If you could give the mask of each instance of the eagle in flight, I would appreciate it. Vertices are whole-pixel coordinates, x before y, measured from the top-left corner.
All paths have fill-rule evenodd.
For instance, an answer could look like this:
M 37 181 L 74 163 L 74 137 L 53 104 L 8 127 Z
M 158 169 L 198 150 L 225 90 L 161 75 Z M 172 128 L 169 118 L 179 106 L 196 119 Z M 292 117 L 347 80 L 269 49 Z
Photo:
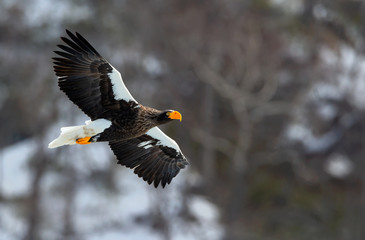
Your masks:
M 57 45 L 62 51 L 55 51 L 60 57 L 54 57 L 54 70 L 58 78 L 58 85 L 71 101 L 79 107 L 90 118 L 85 125 L 62 127 L 60 136 L 49 144 L 49 148 L 55 148 L 63 145 L 82 144 L 87 144 L 106 141 L 118 159 L 118 163 L 134 170 L 135 173 L 149 184 L 153 184 L 157 188 L 160 183 L 164 188 L 184 167 L 189 164 L 176 142 L 163 133 L 157 126 L 176 120 L 181 120 L 182 116 L 178 111 L 170 110 L 159 110 L 142 105 L 134 99 L 126 87 L 119 72 L 104 58 L 100 55 L 90 43 L 78 33 L 74 34 L 66 30 L 68 37 L 60 37 L 67 45 Z

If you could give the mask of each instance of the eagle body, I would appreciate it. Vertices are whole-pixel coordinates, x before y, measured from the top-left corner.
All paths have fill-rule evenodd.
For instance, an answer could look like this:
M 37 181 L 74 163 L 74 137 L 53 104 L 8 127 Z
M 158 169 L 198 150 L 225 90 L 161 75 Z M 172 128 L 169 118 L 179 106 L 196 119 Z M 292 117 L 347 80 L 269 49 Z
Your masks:
M 131 107 L 129 111 L 123 111 L 116 115 L 114 114 L 110 114 L 104 118 L 112 122 L 111 126 L 106 129 L 101 133 L 92 137 L 90 141 L 95 142 L 109 141 L 118 140 L 127 140 L 133 138 L 139 137 L 143 135 L 152 128 L 162 124 L 171 120 L 170 118 L 163 119 L 166 112 L 143 106 L 138 107 Z
M 61 128 L 61 135 L 49 144 L 49 148 L 75 144 L 87 144 L 95 142 L 108 142 L 110 147 L 116 156 L 119 164 L 132 168 L 137 175 L 156 187 L 161 183 L 162 187 L 169 183 L 188 163 L 176 142 L 163 133 L 157 126 L 176 120 L 181 120 L 181 114 L 173 110 L 159 110 L 139 104 L 132 96 L 126 87 L 119 72 L 93 48 L 91 44 L 78 33 L 74 34 L 66 30 L 69 38 L 60 37 L 67 45 L 57 45 L 62 51 L 54 51 L 61 57 L 54 57 L 54 70 L 58 78 L 58 85 L 71 101 L 79 107 L 90 118 L 84 125 L 65 127 Z

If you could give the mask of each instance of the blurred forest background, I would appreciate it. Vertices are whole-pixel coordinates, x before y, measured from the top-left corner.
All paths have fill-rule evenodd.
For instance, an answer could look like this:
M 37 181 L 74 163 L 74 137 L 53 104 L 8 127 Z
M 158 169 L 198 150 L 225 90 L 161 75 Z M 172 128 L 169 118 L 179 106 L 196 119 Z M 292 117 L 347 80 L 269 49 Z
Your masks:
M 365 240 L 365 2 L 352 0 L 229 0 L 119 1 L 115 0 L 93 1 L 1 0 L 0 8 L 0 239 L 210 239 L 254 239 L 332 239 Z M 120 166 L 106 144 L 64 147 L 49 151 L 47 144 L 59 135 L 59 127 L 82 124 L 88 118 L 58 89 L 51 58 L 67 29 L 81 33 L 115 67 L 121 72 L 126 85 L 135 98 L 143 104 L 162 109 L 170 108 L 179 110 L 183 116 L 183 123 L 166 125 L 163 130 L 178 142 L 191 164 L 179 174 L 166 189 L 153 189 L 129 170 Z

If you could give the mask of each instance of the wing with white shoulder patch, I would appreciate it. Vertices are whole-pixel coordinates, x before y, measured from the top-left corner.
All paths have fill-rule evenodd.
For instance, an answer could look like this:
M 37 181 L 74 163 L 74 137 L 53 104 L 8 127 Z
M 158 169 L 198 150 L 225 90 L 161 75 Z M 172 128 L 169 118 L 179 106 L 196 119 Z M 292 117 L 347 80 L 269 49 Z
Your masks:
M 155 128 L 150 129 L 146 134 L 158 140 L 157 144 L 155 145 L 159 145 L 169 147 L 181 153 L 181 151 L 178 145 L 174 140 L 169 137 L 164 133 L 157 127 L 153 127 Z
M 112 72 L 107 74 L 110 80 L 112 85 L 112 89 L 114 94 L 115 100 L 123 100 L 127 102 L 132 101 L 138 103 L 132 96 L 127 88 L 124 83 L 121 75 L 119 71 L 117 70 L 112 66 Z M 109 64 L 111 67 L 110 63 Z
M 118 159 L 118 163 L 134 170 L 137 175 L 156 187 L 161 183 L 162 187 L 170 183 L 177 174 L 189 164 L 176 142 L 163 133 L 159 128 L 155 127 L 150 130 L 145 134 L 139 137 L 127 140 L 110 141 L 109 144 L 114 153 Z
M 62 37 L 65 45 L 58 45 L 60 50 L 54 52 L 59 56 L 54 58 L 54 70 L 58 78 L 58 84 L 60 88 L 68 97 L 76 105 L 93 120 L 101 118 L 110 119 L 110 112 L 118 111 L 122 107 L 123 111 L 132 110 L 140 106 L 132 96 L 126 87 L 122 79 L 120 72 L 115 69 L 105 58 L 101 56 L 89 42 L 78 33 L 74 34 L 67 30 L 68 37 Z M 126 103 L 119 103 L 123 101 Z

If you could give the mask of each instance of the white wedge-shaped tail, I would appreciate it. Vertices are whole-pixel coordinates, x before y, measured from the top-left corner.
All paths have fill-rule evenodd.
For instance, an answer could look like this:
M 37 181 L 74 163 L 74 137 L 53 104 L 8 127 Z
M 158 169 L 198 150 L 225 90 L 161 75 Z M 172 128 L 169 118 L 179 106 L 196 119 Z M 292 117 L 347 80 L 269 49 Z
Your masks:
M 65 127 L 61 128 L 61 132 L 60 136 L 51 142 L 48 146 L 50 148 L 54 148 L 59 147 L 65 145 L 69 145 L 76 144 L 76 140 L 81 138 L 94 136 L 102 132 L 106 129 L 110 127 L 111 123 L 111 121 L 104 119 L 98 119 L 94 121 L 89 120 L 84 123 L 87 125 L 73 126 Z

